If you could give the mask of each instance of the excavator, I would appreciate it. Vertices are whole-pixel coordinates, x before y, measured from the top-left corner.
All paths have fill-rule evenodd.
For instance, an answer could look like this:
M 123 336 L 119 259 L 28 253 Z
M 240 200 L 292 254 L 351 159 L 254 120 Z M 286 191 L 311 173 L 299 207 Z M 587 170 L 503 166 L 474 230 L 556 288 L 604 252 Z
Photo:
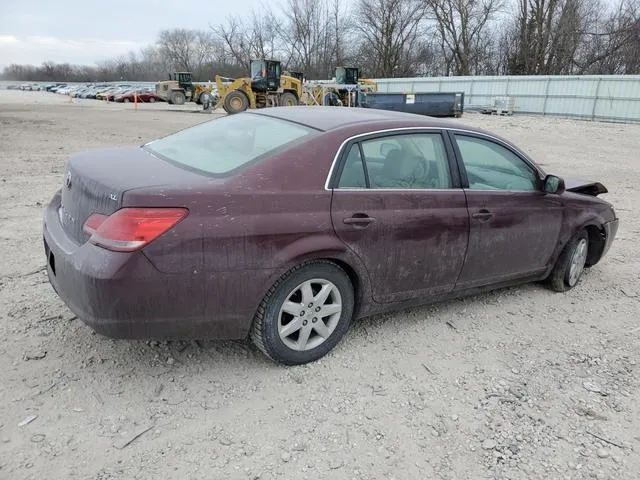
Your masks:
M 277 106 L 294 106 L 299 104 L 303 93 L 302 88 L 302 72 L 293 72 L 286 76 L 281 70 L 281 62 L 275 60 L 257 59 L 250 61 L 250 76 L 234 79 L 216 75 L 215 79 L 219 98 L 216 108 L 220 106 L 229 114 L 241 113 L 249 108 L 253 109 Z

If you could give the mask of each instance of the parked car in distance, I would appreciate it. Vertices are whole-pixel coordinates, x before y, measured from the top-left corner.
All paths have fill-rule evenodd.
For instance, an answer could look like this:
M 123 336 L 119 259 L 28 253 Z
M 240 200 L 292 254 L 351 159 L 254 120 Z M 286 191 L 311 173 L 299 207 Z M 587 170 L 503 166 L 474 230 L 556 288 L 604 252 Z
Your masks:
M 131 90 L 115 96 L 113 100 L 116 102 L 122 102 L 127 103 L 135 101 L 137 96 L 137 102 L 153 103 L 157 101 L 163 101 L 163 99 L 157 95 L 154 92 L 142 89 L 137 89 L 135 90 Z
M 254 110 L 216 119 L 136 147 L 108 149 L 75 154 L 69 160 L 62 185 L 44 211 L 43 234 L 48 276 L 54 289 L 76 315 L 101 334 L 117 338 L 172 339 L 204 338 L 237 339 L 248 337 L 271 359 L 286 364 L 300 364 L 320 359 L 337 345 L 354 319 L 527 282 L 543 281 L 556 291 L 567 291 L 577 285 L 585 268 L 597 264 L 608 251 L 617 232 L 618 220 L 612 205 L 597 196 L 608 191 L 601 183 L 577 181 L 549 174 L 513 144 L 493 134 L 452 121 L 373 109 L 299 106 Z

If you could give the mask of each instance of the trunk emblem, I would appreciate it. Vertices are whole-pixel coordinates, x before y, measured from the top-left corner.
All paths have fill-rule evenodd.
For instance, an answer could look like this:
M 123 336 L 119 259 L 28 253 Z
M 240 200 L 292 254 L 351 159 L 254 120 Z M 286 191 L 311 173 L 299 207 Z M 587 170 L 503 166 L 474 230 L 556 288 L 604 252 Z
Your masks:
M 67 189 L 71 189 L 72 183 L 71 173 L 69 171 L 66 176 L 65 183 Z
M 117 201 L 118 199 L 116 194 L 112 193 L 109 196 L 110 199 L 114 201 Z

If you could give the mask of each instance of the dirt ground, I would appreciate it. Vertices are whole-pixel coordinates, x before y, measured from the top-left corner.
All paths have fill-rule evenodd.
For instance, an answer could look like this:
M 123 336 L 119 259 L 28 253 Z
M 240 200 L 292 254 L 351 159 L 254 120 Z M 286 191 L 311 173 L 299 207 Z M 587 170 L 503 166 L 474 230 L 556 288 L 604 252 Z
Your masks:
M 491 117 L 467 112 L 459 122 L 483 127 L 517 142 L 550 172 L 603 181 L 621 219 L 619 234 L 606 259 L 586 273 L 578 287 L 565 294 L 554 293 L 536 284 L 359 321 L 333 353 L 313 364 L 289 369 L 269 362 L 249 342 L 161 343 L 111 340 L 94 334 L 66 308 L 47 282 L 41 232 L 41 212 L 61 183 L 68 154 L 88 148 L 139 143 L 212 118 L 208 115 L 162 105 L 116 105 L 93 101 L 74 101 L 51 93 L 0 91 L 0 458 L 0 478 L 5 479 L 413 479 L 635 479 L 640 471 L 640 368 L 640 262 L 638 254 L 640 227 L 640 127 L 525 116 Z

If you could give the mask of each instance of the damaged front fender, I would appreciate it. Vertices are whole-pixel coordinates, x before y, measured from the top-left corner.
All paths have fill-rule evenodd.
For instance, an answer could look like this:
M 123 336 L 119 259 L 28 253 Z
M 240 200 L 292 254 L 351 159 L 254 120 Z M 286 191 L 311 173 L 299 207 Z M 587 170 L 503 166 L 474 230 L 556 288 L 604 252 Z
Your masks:
M 565 190 L 568 191 L 580 194 L 588 195 L 596 197 L 601 194 L 608 193 L 607 189 L 602 183 L 593 181 L 586 181 L 578 179 L 562 177 L 564 181 L 565 185 Z

